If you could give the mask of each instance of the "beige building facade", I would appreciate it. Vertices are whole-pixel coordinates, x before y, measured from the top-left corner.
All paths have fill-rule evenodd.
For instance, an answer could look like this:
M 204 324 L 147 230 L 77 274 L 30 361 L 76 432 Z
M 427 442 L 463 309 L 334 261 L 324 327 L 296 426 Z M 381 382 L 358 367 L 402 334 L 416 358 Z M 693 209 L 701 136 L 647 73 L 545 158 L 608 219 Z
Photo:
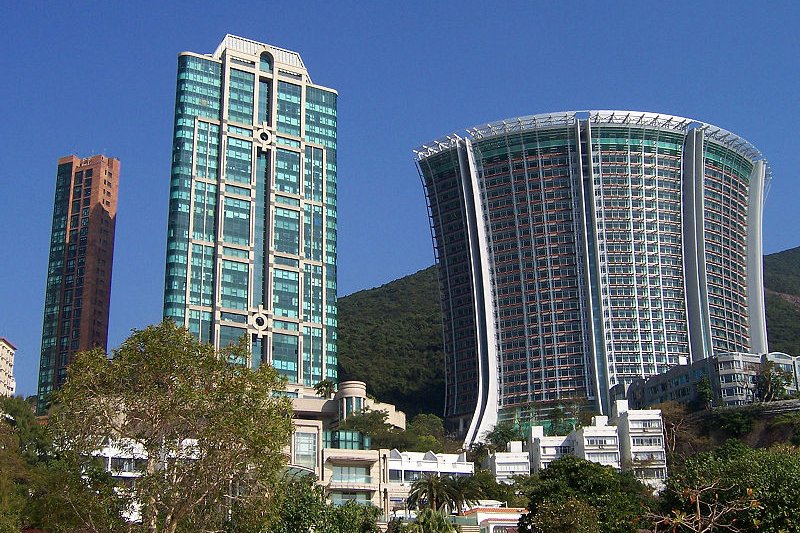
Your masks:
M 14 360 L 16 348 L 9 340 L 4 337 L 0 337 L 0 396 L 13 396 L 16 388 L 15 379 L 13 374 Z

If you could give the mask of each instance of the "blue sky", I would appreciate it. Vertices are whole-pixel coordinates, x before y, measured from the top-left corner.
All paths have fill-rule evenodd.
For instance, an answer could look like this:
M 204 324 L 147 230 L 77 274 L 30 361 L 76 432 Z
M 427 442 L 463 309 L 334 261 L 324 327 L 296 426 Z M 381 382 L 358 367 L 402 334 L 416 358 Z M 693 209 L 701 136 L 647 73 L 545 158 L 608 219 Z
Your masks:
M 767 254 L 800 245 L 798 208 L 800 152 L 798 148 L 800 9 L 798 2 L 412 2 L 164 2 L 4 2 L 0 30 L 0 118 L 0 232 L 4 257 L 0 264 L 0 333 L 17 345 L 18 393 L 35 394 L 56 162 L 61 155 L 102 153 L 122 159 L 112 293 L 110 348 L 117 346 L 132 330 L 160 321 L 161 314 L 176 55 L 183 50 L 210 54 L 227 32 L 300 52 L 314 81 L 339 91 L 339 295 L 377 286 L 433 264 L 433 253 L 423 193 L 410 150 L 424 142 L 474 125 L 520 115 L 579 109 L 624 109 L 660 112 L 694 118 L 731 130 L 755 144 L 769 160 L 775 176 L 765 210 L 764 247 Z

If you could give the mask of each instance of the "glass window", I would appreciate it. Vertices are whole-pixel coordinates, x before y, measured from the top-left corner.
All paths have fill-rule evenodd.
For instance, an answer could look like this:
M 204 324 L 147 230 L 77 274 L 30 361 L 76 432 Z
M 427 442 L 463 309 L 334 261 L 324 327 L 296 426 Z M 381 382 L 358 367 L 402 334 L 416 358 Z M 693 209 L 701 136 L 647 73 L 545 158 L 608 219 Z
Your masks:
M 243 245 L 248 245 L 250 241 L 250 202 L 246 200 L 235 199 L 226 197 L 224 200 L 224 210 L 223 241 L 227 243 Z
M 317 461 L 317 433 L 296 432 L 294 435 L 295 448 L 294 459 L 294 464 L 300 466 L 312 469 L 315 469 Z
M 236 182 L 249 184 L 251 180 L 252 160 L 251 156 L 252 150 L 252 142 L 230 137 L 227 138 L 226 159 L 226 179 Z
M 254 74 L 236 69 L 230 69 L 229 84 L 228 115 L 228 119 L 239 123 L 252 124 L 254 93 Z
M 277 119 L 276 123 L 278 132 L 300 136 L 301 107 L 301 100 L 302 88 L 298 85 L 282 81 L 278 81 L 277 108 Z
M 300 212 L 277 207 L 276 206 L 275 211 L 273 231 L 274 245 L 275 251 L 295 255 L 299 255 L 300 225 Z
M 273 308 L 274 316 L 294 318 L 298 318 L 299 312 L 299 273 L 279 269 L 275 269 L 273 273 Z
M 248 271 L 248 264 L 224 259 L 222 263 L 221 298 L 221 305 L 228 308 L 244 310 L 247 309 Z
M 299 194 L 300 190 L 300 153 L 279 148 L 277 150 L 275 176 L 275 190 L 293 194 Z
M 277 369 L 279 373 L 287 377 L 290 383 L 298 383 L 298 337 L 296 336 L 278 333 L 274 333 L 272 341 L 272 366 Z

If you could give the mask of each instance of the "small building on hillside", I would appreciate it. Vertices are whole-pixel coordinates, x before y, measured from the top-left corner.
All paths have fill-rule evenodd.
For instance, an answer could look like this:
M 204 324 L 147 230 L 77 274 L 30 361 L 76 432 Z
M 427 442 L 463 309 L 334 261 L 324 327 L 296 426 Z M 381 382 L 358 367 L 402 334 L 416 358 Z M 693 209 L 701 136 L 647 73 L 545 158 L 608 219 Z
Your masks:
M 753 403 L 757 397 L 756 391 L 757 377 L 766 362 L 771 362 L 788 377 L 786 392 L 792 394 L 800 391 L 800 357 L 796 357 L 780 352 L 757 354 L 736 352 L 720 354 L 696 361 L 689 365 L 677 365 L 666 372 L 646 379 L 638 379 L 629 384 L 618 384 L 611 389 L 610 394 L 613 399 L 626 399 L 633 409 L 645 409 L 669 401 L 675 401 L 684 405 L 694 404 L 699 405 L 706 401 L 705 395 L 710 393 L 710 400 L 721 406 L 732 406 Z M 706 392 L 701 391 L 703 386 L 710 387 Z
M 535 474 L 544 469 L 553 461 L 565 455 L 571 455 L 618 469 L 632 470 L 637 479 L 657 490 L 661 490 L 667 472 L 661 411 L 656 409 L 642 410 L 629 410 L 627 400 L 617 400 L 612 408 L 612 417 L 593 416 L 591 425 L 580 427 L 566 435 L 545 436 L 543 426 L 532 426 L 525 445 L 519 441 L 509 443 L 508 451 L 489 454 L 483 465 L 490 470 L 498 482 L 510 483 L 512 474 Z M 525 453 L 528 457 L 529 470 L 525 471 L 521 457 Z

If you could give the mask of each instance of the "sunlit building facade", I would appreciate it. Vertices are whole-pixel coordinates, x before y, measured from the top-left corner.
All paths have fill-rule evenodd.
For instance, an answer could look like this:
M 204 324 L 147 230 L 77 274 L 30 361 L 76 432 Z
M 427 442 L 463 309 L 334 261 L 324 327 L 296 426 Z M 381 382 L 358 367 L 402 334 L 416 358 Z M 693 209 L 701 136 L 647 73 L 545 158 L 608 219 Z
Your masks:
M 530 116 L 493 123 L 434 141 L 415 150 L 426 193 L 439 272 L 444 320 L 447 418 L 473 442 L 501 419 L 532 421 L 547 416 L 548 409 L 574 402 L 605 414 L 609 409 L 608 389 L 617 384 L 660 373 L 680 362 L 697 360 L 719 352 L 767 350 L 762 274 L 761 221 L 769 170 L 760 153 L 747 141 L 718 127 L 681 117 L 628 111 L 589 111 Z
M 167 246 L 164 316 L 186 327 L 201 340 L 222 348 L 245 335 L 251 342 L 253 367 L 262 363 L 274 365 L 292 383 L 312 385 L 326 378 L 336 380 L 336 172 L 337 92 L 313 83 L 298 53 L 228 34 L 213 54 L 205 55 L 188 52 L 179 54 Z
M 60 388 L 66 380 L 69 364 L 76 353 L 96 348 L 107 349 L 113 257 L 120 165 L 119 159 L 98 155 L 82 158 L 71 155 L 58 159 L 43 319 L 42 339 L 38 383 L 37 411 L 43 415 L 48 409 L 52 393 Z

